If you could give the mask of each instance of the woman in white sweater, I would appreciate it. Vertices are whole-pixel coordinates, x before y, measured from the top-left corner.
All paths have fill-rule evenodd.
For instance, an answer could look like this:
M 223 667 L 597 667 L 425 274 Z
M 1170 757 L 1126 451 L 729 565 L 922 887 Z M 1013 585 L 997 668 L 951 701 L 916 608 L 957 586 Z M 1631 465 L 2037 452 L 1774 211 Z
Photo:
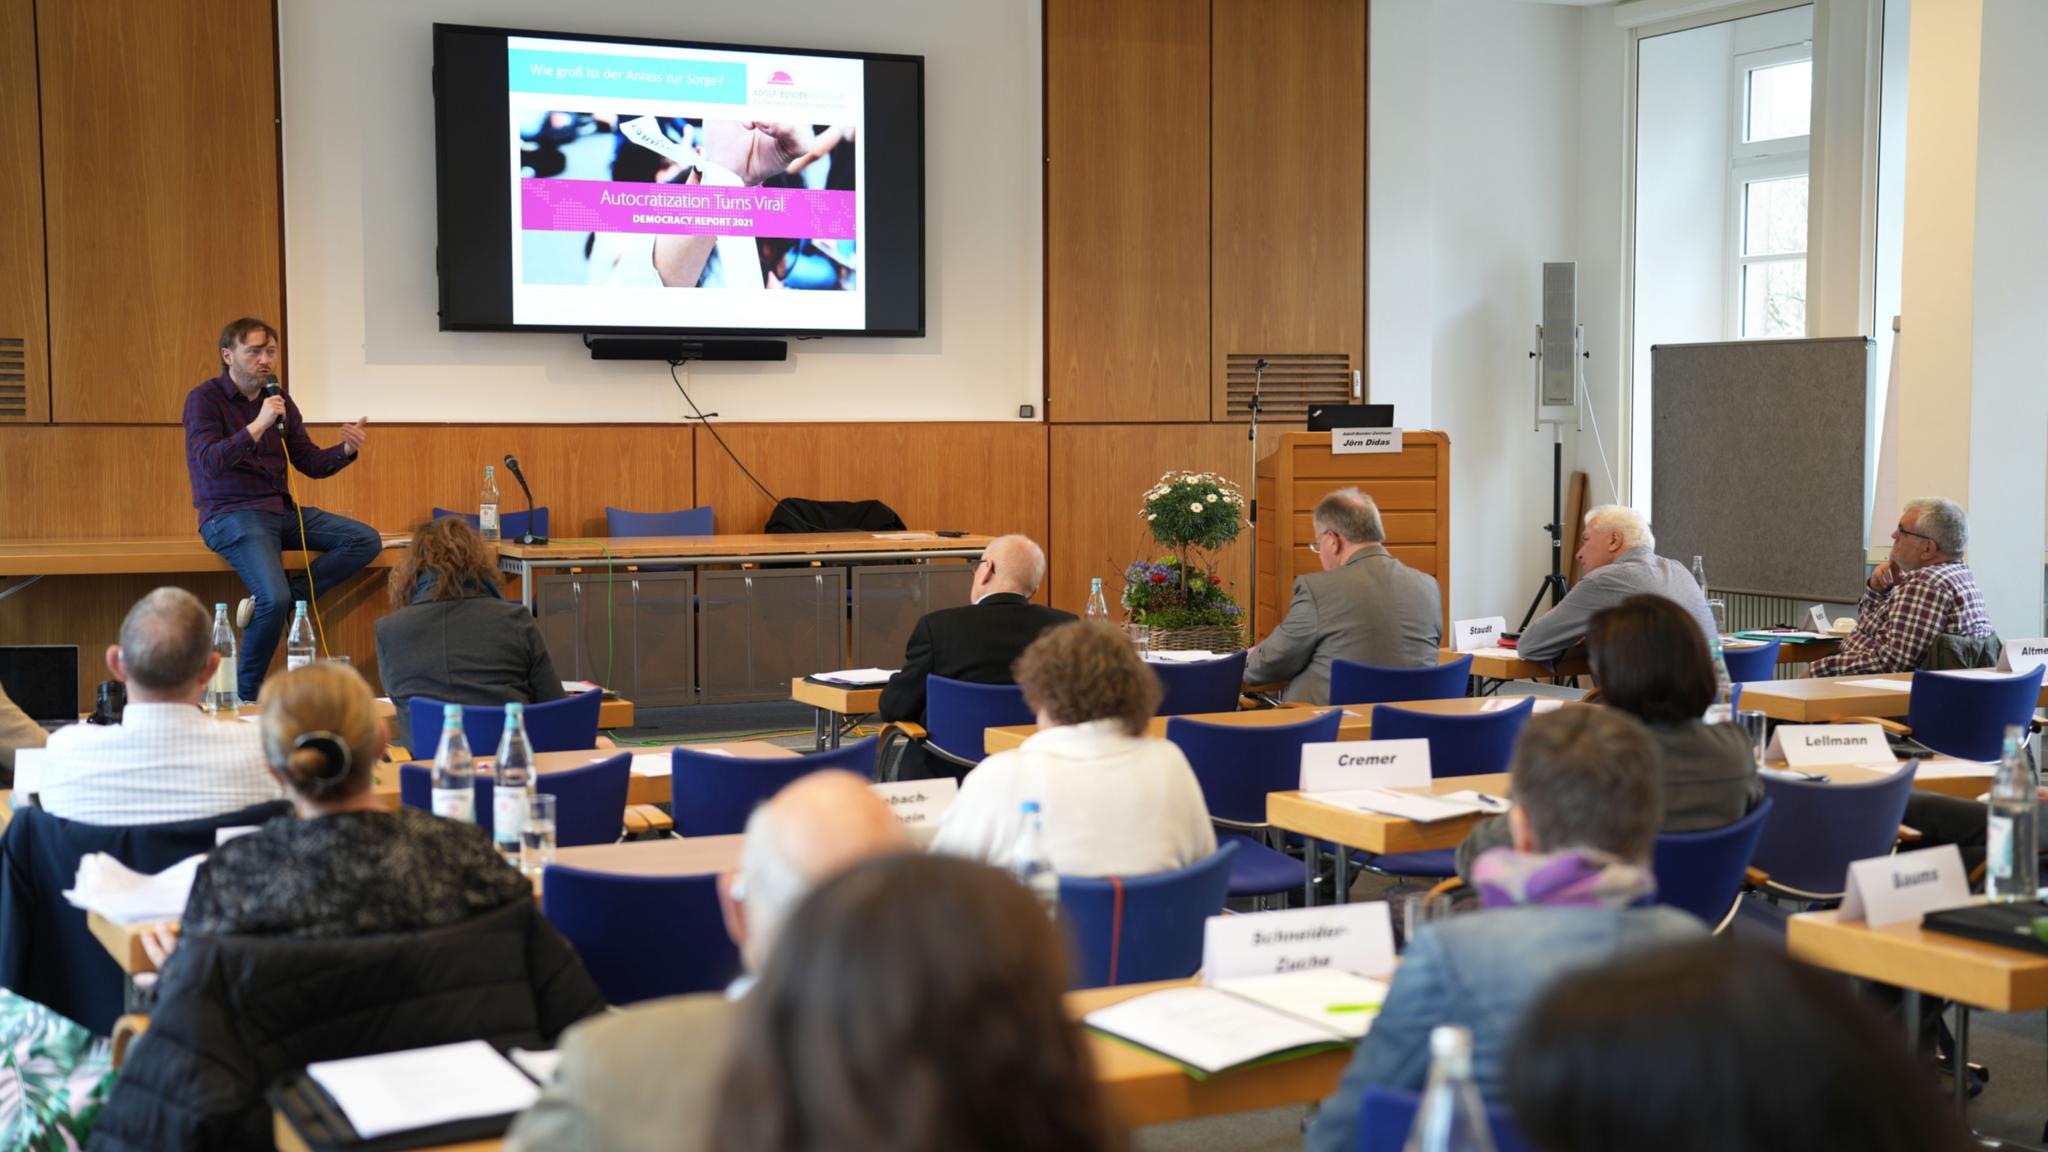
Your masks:
M 1103 623 L 1075 622 L 1048 630 L 1024 652 L 1014 667 L 1015 679 L 1037 714 L 1039 730 L 1018 748 L 990 756 L 968 774 L 955 801 L 940 823 L 932 849 L 1007 866 L 1021 826 L 1023 803 L 1034 800 L 1041 808 L 1046 852 L 1059 874 L 1081 876 L 1133 876 L 1182 868 L 1215 852 L 1216 840 L 1200 787 L 1183 753 L 1171 743 L 1144 734 L 1160 698 L 1160 683 L 1119 631 Z

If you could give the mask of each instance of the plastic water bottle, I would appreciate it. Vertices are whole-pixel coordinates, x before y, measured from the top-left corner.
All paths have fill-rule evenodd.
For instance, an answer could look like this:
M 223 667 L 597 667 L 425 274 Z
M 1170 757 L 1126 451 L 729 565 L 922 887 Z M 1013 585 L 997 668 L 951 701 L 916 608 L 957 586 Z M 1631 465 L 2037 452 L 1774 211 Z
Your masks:
M 1703 564 L 1703 557 L 1696 554 L 1693 558 L 1690 571 L 1692 576 L 1698 584 L 1703 594 L 1707 591 L 1708 586 Z
M 220 657 L 220 662 L 211 680 L 207 695 L 208 711 L 233 715 L 238 707 L 237 645 L 234 629 L 229 620 L 226 603 L 217 603 L 212 638 L 213 649 Z
M 311 663 L 316 657 L 316 638 L 312 624 L 307 615 L 308 601 L 298 600 L 295 604 L 295 614 L 287 636 L 287 671 L 294 670 Z
M 1494 1152 L 1495 1147 L 1481 1097 L 1471 1074 L 1471 1033 L 1464 1027 L 1451 1025 L 1435 1026 L 1430 1035 L 1431 1065 L 1415 1119 L 1403 1146 L 1403 1152 Z
M 516 863 L 521 851 L 521 837 L 529 796 L 533 791 L 534 755 L 523 726 L 523 703 L 506 703 L 504 726 L 496 758 L 493 810 L 493 840 L 501 852 Z
M 1045 850 L 1041 809 L 1038 801 L 1023 801 L 1022 806 L 1022 824 L 1012 850 L 1011 870 L 1018 880 L 1031 890 L 1045 908 L 1049 916 L 1056 918 L 1059 905 L 1059 885 L 1057 872 Z
M 1091 578 L 1091 590 L 1085 613 L 1086 618 L 1091 621 L 1109 622 L 1109 612 L 1103 590 L 1103 582 L 1100 577 Z
M 2035 781 L 2023 754 L 2023 730 L 2016 726 L 2006 728 L 2001 759 L 1988 798 L 1986 865 L 1986 893 L 1995 903 L 2035 900 L 2039 888 L 2037 791 Z
M 443 728 L 433 765 L 431 779 L 433 815 L 465 823 L 475 824 L 474 791 L 474 771 L 471 754 L 463 729 L 463 710 L 459 704 L 444 705 Z
M 486 465 L 480 499 L 479 518 L 479 531 L 484 541 L 498 541 L 500 537 L 499 516 L 499 492 L 494 473 L 494 466 Z

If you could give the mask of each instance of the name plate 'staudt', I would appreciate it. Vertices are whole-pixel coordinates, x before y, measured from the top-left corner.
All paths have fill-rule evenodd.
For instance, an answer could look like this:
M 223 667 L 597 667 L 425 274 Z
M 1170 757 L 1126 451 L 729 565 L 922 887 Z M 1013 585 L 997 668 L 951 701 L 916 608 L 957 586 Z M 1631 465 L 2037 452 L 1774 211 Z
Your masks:
M 1358 429 L 1332 429 L 1331 452 L 1335 455 L 1377 453 L 1397 453 L 1403 450 L 1403 439 L 1401 430 L 1397 428 L 1362 428 Z
M 1432 781 L 1428 740 L 1422 739 L 1367 741 L 1344 741 L 1303 744 L 1300 768 L 1300 789 L 1307 793 L 1346 791 L 1376 788 L 1424 788 Z
M 1455 651 L 1462 653 L 1497 646 L 1505 630 L 1505 617 L 1496 616 L 1484 618 L 1454 621 L 1453 631 Z
M 1388 976 L 1393 969 L 1394 951 L 1389 905 L 1382 900 L 1243 916 L 1213 916 L 1204 925 L 1203 977 L 1206 983 L 1250 976 L 1317 970 L 1346 971 L 1373 978 Z
M 1882 727 L 1870 724 L 1844 724 L 1840 725 L 1780 725 L 1775 729 L 1766 753 L 1766 760 L 1783 760 L 1791 769 L 1849 765 L 1892 764 L 1897 761 L 1888 745 Z
M 1843 920 L 1865 919 L 1872 928 L 1905 921 L 1918 921 L 1925 913 L 1967 905 L 1971 899 L 1966 872 L 1958 848 L 1953 844 L 1853 862 L 1850 866 L 1846 893 L 1839 916 Z

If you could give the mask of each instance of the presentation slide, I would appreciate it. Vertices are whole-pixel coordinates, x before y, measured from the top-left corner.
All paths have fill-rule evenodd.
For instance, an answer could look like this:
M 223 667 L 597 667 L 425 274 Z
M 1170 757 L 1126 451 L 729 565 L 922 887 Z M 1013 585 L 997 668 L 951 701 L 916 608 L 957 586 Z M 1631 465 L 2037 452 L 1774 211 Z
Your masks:
M 861 139 L 864 64 L 860 59 L 509 37 L 507 47 L 514 324 L 608 327 L 861 330 L 867 318 L 861 270 L 866 241 Z

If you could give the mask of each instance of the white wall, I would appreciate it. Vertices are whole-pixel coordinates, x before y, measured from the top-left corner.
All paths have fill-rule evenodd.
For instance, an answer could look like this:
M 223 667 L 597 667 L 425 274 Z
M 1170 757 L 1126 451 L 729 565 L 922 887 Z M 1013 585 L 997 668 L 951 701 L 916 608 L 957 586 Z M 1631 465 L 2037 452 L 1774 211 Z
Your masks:
M 1404 425 L 1422 410 L 1452 441 L 1452 616 L 1504 614 L 1518 620 L 1550 560 L 1541 526 L 1550 516 L 1551 438 L 1532 428 L 1531 337 L 1540 312 L 1541 263 L 1579 259 L 1579 195 L 1609 177 L 1582 171 L 1580 152 L 1580 12 L 1514 0 L 1372 0 L 1371 134 L 1371 340 L 1375 398 L 1395 401 Z
M 918 340 L 827 339 L 792 343 L 786 364 L 696 364 L 687 380 L 700 405 L 730 420 L 1015 420 L 1018 405 L 1041 403 L 1041 21 L 1039 0 L 996 4 L 925 0 L 750 0 L 746 4 L 680 6 L 660 0 L 617 0 L 571 7 L 535 0 L 280 0 L 280 27 L 287 245 L 286 347 L 295 397 L 310 418 L 439 421 L 625 422 L 674 419 L 685 411 L 662 363 L 593 363 L 574 335 L 442 333 L 436 330 L 435 217 L 430 25 L 438 21 L 579 32 L 923 54 L 926 58 L 927 333 Z

